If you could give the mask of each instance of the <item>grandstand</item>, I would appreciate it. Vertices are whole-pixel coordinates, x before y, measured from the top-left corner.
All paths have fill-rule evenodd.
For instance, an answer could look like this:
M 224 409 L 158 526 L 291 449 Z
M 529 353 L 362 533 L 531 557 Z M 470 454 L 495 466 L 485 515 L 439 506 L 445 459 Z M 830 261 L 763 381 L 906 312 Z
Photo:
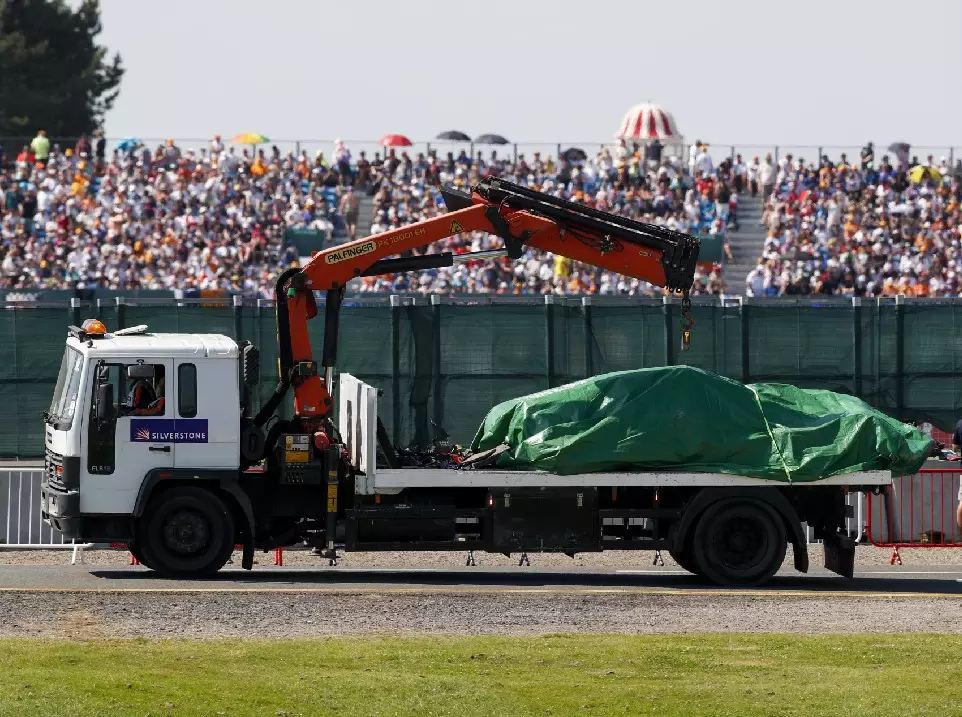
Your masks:
M 0 288 L 8 290 L 73 289 L 223 291 L 268 297 L 276 274 L 312 251 L 349 239 L 349 223 L 358 237 L 400 226 L 446 211 L 437 188 L 441 184 L 464 186 L 491 174 L 577 202 L 658 224 L 718 240 L 721 248 L 696 276 L 694 294 L 745 293 L 751 296 L 815 294 L 944 296 L 959 294 L 962 160 L 881 156 L 876 159 L 869 145 L 858 160 L 823 155 L 816 165 L 778 152 L 744 158 L 734 150 L 721 156 L 700 142 L 658 152 L 619 142 L 596 151 L 514 152 L 387 148 L 370 159 L 338 140 L 328 162 L 322 149 L 235 146 L 216 137 L 194 149 L 170 140 L 150 145 L 134 140 L 112 143 L 99 136 L 73 142 L 52 141 L 48 156 L 39 157 L 27 141 L 0 157 Z M 530 249 L 519 261 L 491 260 L 413 274 L 367 278 L 356 287 L 360 292 L 433 293 L 661 295 L 661 288 Z M 498 239 L 466 233 L 441 242 L 444 249 L 459 252 L 489 248 Z

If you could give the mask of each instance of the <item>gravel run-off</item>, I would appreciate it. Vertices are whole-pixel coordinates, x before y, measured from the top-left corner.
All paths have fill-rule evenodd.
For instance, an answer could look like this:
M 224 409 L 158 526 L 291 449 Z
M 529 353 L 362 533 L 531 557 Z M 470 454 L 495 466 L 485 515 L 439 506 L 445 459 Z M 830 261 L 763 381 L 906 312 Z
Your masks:
M 714 632 L 839 633 L 962 633 L 962 599 L 955 597 L 921 597 L 917 595 L 834 595 L 712 591 L 676 593 L 627 590 L 622 592 L 562 590 L 546 592 L 501 591 L 497 589 L 397 591 L 385 586 L 384 590 L 277 592 L 17 592 L 0 592 L 0 637 L 83 638 L 279 638 L 371 634 L 435 634 L 532 635 L 552 633 L 599 633 L 654 634 Z M 461 567 L 465 556 L 458 554 L 380 554 L 346 555 L 344 567 Z M 542 555 L 532 556 L 532 565 L 568 566 L 574 571 L 599 568 L 651 566 L 651 554 L 604 553 L 570 558 Z M 70 553 L 0 552 L 0 564 L 68 564 Z M 901 553 L 906 565 L 960 564 L 955 550 L 917 550 Z M 124 567 L 130 556 L 118 551 L 88 551 L 84 557 L 88 567 Z M 888 565 L 892 551 L 865 547 L 858 550 L 858 567 Z M 304 551 L 285 552 L 285 565 L 298 568 L 324 564 Z M 517 560 L 483 553 L 477 555 L 478 566 L 494 567 L 515 565 Z M 258 554 L 257 570 L 272 571 L 272 554 Z M 820 562 L 820 549 L 812 547 L 812 564 Z

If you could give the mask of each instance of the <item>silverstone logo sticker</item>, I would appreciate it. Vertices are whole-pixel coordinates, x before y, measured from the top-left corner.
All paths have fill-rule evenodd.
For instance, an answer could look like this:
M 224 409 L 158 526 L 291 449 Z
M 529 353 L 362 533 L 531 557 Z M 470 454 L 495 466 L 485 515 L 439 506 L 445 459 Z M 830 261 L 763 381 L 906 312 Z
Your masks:
M 325 255 L 325 263 L 329 265 L 349 260 L 376 251 L 376 245 L 374 241 L 369 241 L 357 246 L 331 251 Z
M 208 443 L 208 419 L 166 419 L 132 418 L 130 425 L 130 441 L 137 443 L 149 442 L 160 443 Z

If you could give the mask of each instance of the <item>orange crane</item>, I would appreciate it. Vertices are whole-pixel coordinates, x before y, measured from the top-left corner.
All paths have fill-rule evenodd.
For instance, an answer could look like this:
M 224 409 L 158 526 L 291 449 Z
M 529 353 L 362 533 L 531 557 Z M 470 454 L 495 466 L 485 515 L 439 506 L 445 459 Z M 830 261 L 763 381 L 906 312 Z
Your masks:
M 689 294 L 699 253 L 699 239 L 656 225 L 643 223 L 573 203 L 499 179 L 487 178 L 475 185 L 470 194 L 447 188 L 441 190 L 448 213 L 317 253 L 304 267 L 289 269 L 277 277 L 276 288 L 280 382 L 271 398 L 253 420 L 254 426 L 263 426 L 280 404 L 290 387 L 294 388 L 294 417 L 302 431 L 313 431 L 332 413 L 339 310 L 347 282 L 354 278 L 451 266 L 455 263 L 497 257 L 520 258 L 525 245 L 650 282 L 682 295 L 682 349 L 688 348 L 692 327 Z M 389 258 L 463 232 L 482 231 L 498 236 L 505 242 L 502 249 L 459 254 L 449 252 Z M 326 292 L 325 323 L 321 371 L 313 358 L 307 322 L 318 314 L 315 292 Z M 259 439 L 253 454 L 271 450 L 271 439 Z

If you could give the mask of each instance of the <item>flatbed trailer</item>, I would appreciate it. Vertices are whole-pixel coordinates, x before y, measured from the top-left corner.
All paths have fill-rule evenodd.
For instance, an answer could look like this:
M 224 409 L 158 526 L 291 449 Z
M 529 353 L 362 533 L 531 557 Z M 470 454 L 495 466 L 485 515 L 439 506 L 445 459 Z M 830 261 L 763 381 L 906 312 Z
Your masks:
M 571 475 L 486 468 L 465 469 L 387 467 L 389 447 L 378 430 L 377 389 L 349 375 L 340 375 L 339 429 L 356 468 L 354 508 L 346 511 L 343 541 L 345 550 L 478 550 L 520 555 L 523 562 L 528 553 L 548 552 L 575 553 L 609 550 L 666 550 L 686 569 L 723 585 L 766 583 L 781 566 L 789 543 L 793 545 L 795 569 L 809 571 L 808 547 L 803 522 L 824 542 L 826 568 L 852 578 L 857 535 L 844 531 L 853 509 L 849 496 L 861 492 L 879 492 L 893 480 L 889 471 L 867 471 L 827 477 L 816 481 L 788 483 L 729 474 L 658 471 L 646 472 L 603 472 Z

